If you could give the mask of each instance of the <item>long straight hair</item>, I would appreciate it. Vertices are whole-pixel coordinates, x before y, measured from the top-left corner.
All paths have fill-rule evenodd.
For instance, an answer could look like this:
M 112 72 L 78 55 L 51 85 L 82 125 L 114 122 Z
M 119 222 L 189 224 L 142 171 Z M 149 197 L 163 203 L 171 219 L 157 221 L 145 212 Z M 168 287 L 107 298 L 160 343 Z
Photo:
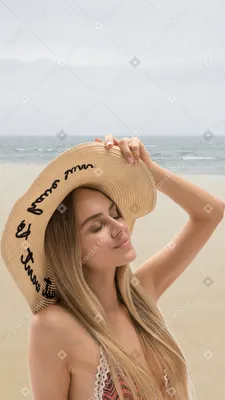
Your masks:
M 167 327 L 160 311 L 152 299 L 137 280 L 131 269 L 130 264 L 117 267 L 115 273 L 115 281 L 118 297 L 128 311 L 132 323 L 137 333 L 144 351 L 149 368 L 148 370 L 138 361 L 138 357 L 128 352 L 116 339 L 110 331 L 107 321 L 107 317 L 100 302 L 85 280 L 82 266 L 79 234 L 74 209 L 74 199 L 75 189 L 68 194 L 62 202 L 66 210 L 62 213 L 56 208 L 47 225 L 45 236 L 45 248 L 46 262 L 50 265 L 57 284 L 57 290 L 59 294 L 59 304 L 73 315 L 76 320 L 86 329 L 96 343 L 102 347 L 107 357 L 111 375 L 120 400 L 131 399 L 131 394 L 133 399 L 147 400 L 156 398 L 160 400 L 170 399 L 177 400 L 187 400 L 194 399 L 194 392 L 190 395 L 190 385 L 192 381 L 189 369 L 185 358 L 177 342 Z M 169 388 L 164 389 L 164 372 L 166 368 L 169 379 Z M 127 398 L 123 390 L 124 383 L 129 390 L 130 394 Z M 85 189 L 94 189 L 90 186 L 79 186 Z M 119 215 L 123 215 L 118 206 Z

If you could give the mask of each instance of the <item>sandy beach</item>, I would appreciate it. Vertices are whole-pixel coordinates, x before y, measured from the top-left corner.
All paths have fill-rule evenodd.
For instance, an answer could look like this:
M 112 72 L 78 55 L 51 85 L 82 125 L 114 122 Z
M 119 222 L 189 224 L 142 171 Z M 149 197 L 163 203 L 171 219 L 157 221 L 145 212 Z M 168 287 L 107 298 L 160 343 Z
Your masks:
M 225 252 L 224 248 L 225 232 L 225 218 L 213 234 L 203 249 L 185 271 L 161 297 L 158 304 L 169 328 L 180 345 L 189 365 L 198 400 L 223 400 L 225 391 Z M 28 398 L 32 399 L 27 361 L 27 350 L 28 330 L 31 313 L 26 302 L 20 293 L 12 279 L 1 258 L 0 265 L 0 362 L 1 398 L 9 400 Z M 158 191 L 158 200 L 154 212 L 138 220 L 134 228 L 132 242 L 137 252 L 137 258 L 131 265 L 133 270 L 154 253 L 167 244 L 188 219 L 188 215 L 176 204 L 163 194 Z M 14 203 L 32 183 L 36 175 L 43 169 L 43 165 L 15 164 L 3 163 L 0 167 L 1 188 L 0 197 L 1 212 L 0 217 L 0 226 L 1 234 L 11 208 Z M 225 176 L 219 175 L 181 175 L 185 178 L 225 201 Z

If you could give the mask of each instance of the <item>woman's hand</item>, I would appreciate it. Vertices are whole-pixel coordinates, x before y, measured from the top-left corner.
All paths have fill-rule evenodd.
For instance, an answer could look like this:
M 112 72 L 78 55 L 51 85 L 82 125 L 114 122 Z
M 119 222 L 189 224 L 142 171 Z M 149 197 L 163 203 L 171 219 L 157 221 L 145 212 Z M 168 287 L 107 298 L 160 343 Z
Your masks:
M 105 144 L 106 148 L 111 148 L 115 145 L 119 146 L 124 156 L 129 163 L 133 164 L 137 164 L 141 158 L 145 163 L 147 163 L 152 162 L 151 158 L 147 150 L 144 145 L 140 140 L 138 137 L 134 137 L 130 138 L 126 137 L 120 140 L 119 140 L 115 137 L 112 135 L 106 135 L 105 138 Z M 103 142 L 102 141 L 102 140 L 96 137 L 95 141 Z

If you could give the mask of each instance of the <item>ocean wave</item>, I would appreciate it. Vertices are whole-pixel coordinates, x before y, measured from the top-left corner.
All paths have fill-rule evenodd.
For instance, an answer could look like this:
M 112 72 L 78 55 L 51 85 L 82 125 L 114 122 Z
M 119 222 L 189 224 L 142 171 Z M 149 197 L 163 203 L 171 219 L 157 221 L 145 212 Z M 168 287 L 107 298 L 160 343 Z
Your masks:
M 205 156 L 207 157 L 201 156 L 183 156 L 182 159 L 185 160 L 205 160 L 212 159 L 216 159 L 216 157 L 211 157 Z
M 24 152 L 31 152 L 35 151 L 44 152 L 61 152 L 61 150 L 54 149 L 50 148 L 45 149 L 41 148 L 33 147 L 31 148 L 15 148 L 14 151 L 22 152 L 26 153 Z

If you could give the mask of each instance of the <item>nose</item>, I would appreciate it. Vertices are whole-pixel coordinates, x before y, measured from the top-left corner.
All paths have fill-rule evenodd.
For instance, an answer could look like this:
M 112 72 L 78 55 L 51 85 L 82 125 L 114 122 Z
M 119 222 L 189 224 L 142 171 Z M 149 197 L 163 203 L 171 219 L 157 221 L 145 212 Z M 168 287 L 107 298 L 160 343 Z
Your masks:
M 124 228 L 124 223 L 120 221 L 113 219 L 112 221 L 111 232 L 111 236 L 114 237 L 117 235 L 122 235 Z

